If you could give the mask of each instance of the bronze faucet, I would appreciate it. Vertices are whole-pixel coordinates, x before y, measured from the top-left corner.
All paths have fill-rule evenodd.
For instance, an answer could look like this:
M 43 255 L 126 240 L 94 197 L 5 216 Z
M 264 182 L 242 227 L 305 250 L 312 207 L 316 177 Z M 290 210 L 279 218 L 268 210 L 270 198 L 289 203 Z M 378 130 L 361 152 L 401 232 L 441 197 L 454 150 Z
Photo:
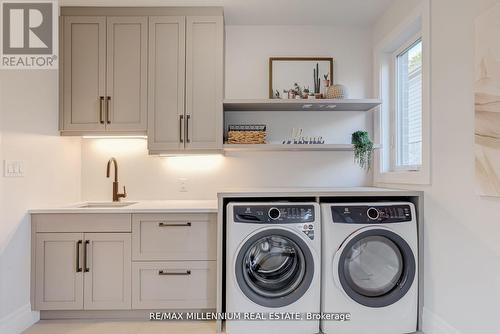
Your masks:
M 123 187 L 124 191 L 123 193 L 118 193 L 118 167 L 117 160 L 113 157 L 108 161 L 107 165 L 107 169 L 106 176 L 108 179 L 110 176 L 110 167 L 112 162 L 114 165 L 114 174 L 115 178 L 113 184 L 113 202 L 119 202 L 121 198 L 125 198 L 127 195 L 125 186 Z

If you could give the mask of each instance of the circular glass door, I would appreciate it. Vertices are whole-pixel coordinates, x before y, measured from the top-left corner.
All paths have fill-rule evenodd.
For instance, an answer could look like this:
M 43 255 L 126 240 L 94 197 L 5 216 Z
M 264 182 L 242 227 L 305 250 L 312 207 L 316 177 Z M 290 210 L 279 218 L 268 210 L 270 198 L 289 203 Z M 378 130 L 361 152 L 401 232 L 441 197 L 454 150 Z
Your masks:
M 360 233 L 350 240 L 343 249 L 340 257 L 338 271 L 341 284 L 348 295 L 357 302 L 366 306 L 375 307 L 381 307 L 391 305 L 400 299 L 407 293 L 413 282 L 415 274 L 415 259 L 410 247 L 401 237 L 391 231 L 379 229 L 372 229 Z
M 280 307 L 288 305 L 299 299 L 309 288 L 314 272 L 314 265 L 311 252 L 306 244 L 298 235 L 286 230 L 276 229 L 269 229 L 258 233 L 250 238 L 241 248 L 236 260 L 235 269 L 237 281 L 244 294 L 253 301 L 260 305 L 268 307 Z

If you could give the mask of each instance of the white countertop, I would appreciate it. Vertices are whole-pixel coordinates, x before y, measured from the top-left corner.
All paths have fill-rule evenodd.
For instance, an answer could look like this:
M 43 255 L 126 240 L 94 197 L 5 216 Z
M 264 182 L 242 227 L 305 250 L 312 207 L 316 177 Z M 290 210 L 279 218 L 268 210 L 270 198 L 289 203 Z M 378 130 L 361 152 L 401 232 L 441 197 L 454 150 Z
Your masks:
M 40 208 L 29 210 L 30 214 L 65 213 L 218 213 L 218 200 L 152 200 L 150 201 L 129 201 L 133 203 L 126 206 L 111 206 L 103 207 L 99 205 L 111 204 L 108 202 L 82 202 L 64 206 Z M 218 193 L 219 198 L 280 197 L 319 197 L 352 196 L 382 196 L 386 195 L 401 196 L 418 196 L 422 194 L 421 192 L 404 190 L 370 187 L 330 188 L 289 188 L 245 188 L 227 189 Z M 84 207 L 88 204 L 94 204 L 94 207 Z M 127 203 L 126 200 L 120 203 Z
M 285 187 L 280 188 L 244 188 L 226 189 L 218 193 L 219 198 L 236 197 L 257 197 L 266 196 L 275 197 L 298 196 L 317 197 L 340 196 L 373 196 L 396 195 L 400 195 L 404 194 L 411 195 L 419 195 L 421 192 L 414 191 L 395 189 L 372 187 L 344 187 L 340 188 L 322 187 L 305 188 Z
M 217 200 L 155 200 L 151 201 L 131 201 L 133 204 L 126 206 L 104 207 L 85 207 L 88 203 L 100 205 L 110 203 L 108 202 L 81 202 L 65 206 L 55 207 L 40 208 L 29 210 L 29 213 L 34 214 L 61 213 L 217 213 Z M 126 203 L 129 201 L 124 201 L 121 203 Z

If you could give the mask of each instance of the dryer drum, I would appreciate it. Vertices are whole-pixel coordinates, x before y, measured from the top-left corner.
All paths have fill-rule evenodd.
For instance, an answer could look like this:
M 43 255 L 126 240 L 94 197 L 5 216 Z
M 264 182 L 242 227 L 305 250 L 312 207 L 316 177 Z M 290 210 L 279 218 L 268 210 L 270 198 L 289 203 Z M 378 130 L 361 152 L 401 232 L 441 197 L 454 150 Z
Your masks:
M 345 245 L 339 259 L 338 276 L 343 289 L 352 299 L 360 304 L 370 307 L 383 307 L 393 304 L 405 296 L 414 281 L 416 269 L 415 257 L 408 243 L 397 234 L 387 230 L 372 229 L 360 233 Z

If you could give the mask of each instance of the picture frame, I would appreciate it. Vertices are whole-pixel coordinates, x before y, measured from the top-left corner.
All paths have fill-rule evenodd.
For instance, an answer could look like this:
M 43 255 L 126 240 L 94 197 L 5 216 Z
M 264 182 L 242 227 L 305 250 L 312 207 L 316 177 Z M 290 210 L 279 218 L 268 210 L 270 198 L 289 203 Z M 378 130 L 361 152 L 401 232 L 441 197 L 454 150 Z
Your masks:
M 275 92 L 277 89 L 280 93 L 285 89 L 291 89 L 295 82 L 306 87 L 312 87 L 313 75 L 313 69 L 317 63 L 319 64 L 320 70 L 319 74 L 320 80 L 323 80 L 324 71 L 328 71 L 328 76 L 330 84 L 333 82 L 333 71 L 334 57 L 269 57 L 269 98 L 271 99 L 275 97 Z M 306 73 L 308 65 L 310 68 L 310 74 Z M 296 73 L 297 77 L 292 80 L 291 79 Z M 283 78 L 286 74 L 287 78 Z

